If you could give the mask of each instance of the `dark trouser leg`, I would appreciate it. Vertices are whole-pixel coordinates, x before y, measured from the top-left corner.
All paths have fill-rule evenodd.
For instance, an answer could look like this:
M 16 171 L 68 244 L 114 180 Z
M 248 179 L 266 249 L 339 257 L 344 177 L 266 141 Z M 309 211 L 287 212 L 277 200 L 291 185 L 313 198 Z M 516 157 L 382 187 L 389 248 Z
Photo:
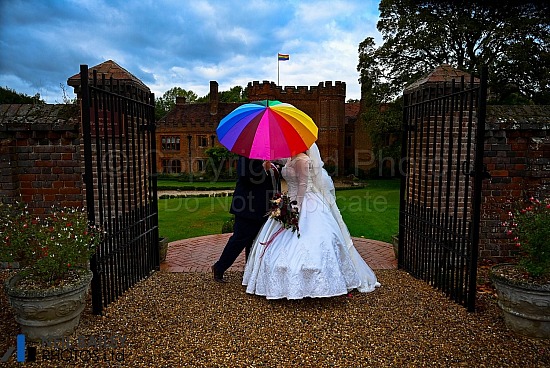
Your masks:
M 214 265 L 216 271 L 222 274 L 231 266 L 244 248 L 246 250 L 245 254 L 247 258 L 254 240 L 261 228 L 265 222 L 263 219 L 259 221 L 257 220 L 242 218 L 236 216 L 233 230 L 234 230 L 233 234 L 229 239 L 218 261 Z

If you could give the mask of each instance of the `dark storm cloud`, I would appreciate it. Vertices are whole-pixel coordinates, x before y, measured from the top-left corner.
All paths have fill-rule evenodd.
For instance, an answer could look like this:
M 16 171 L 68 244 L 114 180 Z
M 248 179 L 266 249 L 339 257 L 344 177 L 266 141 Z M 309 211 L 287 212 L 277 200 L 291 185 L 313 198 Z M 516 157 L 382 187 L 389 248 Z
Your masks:
M 291 54 L 290 60 L 279 64 L 282 85 L 315 85 L 326 80 L 347 82 L 348 98 L 359 98 L 358 75 L 356 69 L 358 44 L 368 36 L 379 38 L 376 28 L 378 1 L 349 0 L 283 1 L 274 2 L 261 0 L 247 1 L 234 0 L 220 1 L 124 1 L 30 0 L 26 1 L 0 0 L 0 85 L 31 95 L 38 93 L 49 103 L 60 102 L 62 94 L 60 84 L 66 85 L 67 78 L 78 73 L 80 63 L 93 66 L 109 59 L 114 60 L 146 83 L 158 97 L 174 86 L 192 90 L 200 96 L 208 93 L 209 80 L 218 80 L 221 91 L 256 80 L 277 81 L 277 52 Z

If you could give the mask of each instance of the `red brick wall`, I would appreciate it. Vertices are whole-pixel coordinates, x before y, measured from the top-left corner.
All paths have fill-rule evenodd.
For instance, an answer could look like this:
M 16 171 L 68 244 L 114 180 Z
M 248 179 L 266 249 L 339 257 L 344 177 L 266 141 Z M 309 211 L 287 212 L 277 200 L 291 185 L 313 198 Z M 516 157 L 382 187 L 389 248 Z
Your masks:
M 501 223 L 508 218 L 508 213 L 514 202 L 533 196 L 539 198 L 550 195 L 550 114 L 537 123 L 511 121 L 504 110 L 495 116 L 494 121 L 487 121 L 484 162 L 492 178 L 483 182 L 480 244 L 480 258 L 505 258 L 513 256 L 516 252 L 515 243 L 505 235 Z M 524 107 L 518 106 L 513 108 L 521 109 Z
M 81 158 L 79 132 L 79 111 L 77 106 L 57 105 L 34 106 L 30 105 L 0 105 L 0 158 L 0 194 L 2 202 L 9 203 L 18 200 L 28 203 L 30 208 L 37 214 L 46 212 L 53 206 L 83 206 Z

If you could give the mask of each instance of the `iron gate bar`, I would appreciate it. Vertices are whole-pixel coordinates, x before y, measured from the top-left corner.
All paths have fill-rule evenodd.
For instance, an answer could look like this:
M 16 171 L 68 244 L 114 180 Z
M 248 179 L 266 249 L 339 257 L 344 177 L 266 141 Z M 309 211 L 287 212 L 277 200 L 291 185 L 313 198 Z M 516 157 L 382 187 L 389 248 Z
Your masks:
M 130 156 L 130 144 L 129 140 L 130 134 L 129 128 L 131 124 L 131 120 L 124 123 L 125 137 L 126 165 L 125 169 L 127 180 L 125 188 L 129 188 L 131 183 Z M 129 244 L 132 237 L 130 223 L 133 223 L 133 218 L 129 216 L 125 216 L 125 230 L 124 234 L 126 247 L 124 248 L 125 258 L 131 257 L 130 248 Z M 128 262 L 125 266 L 126 272 L 124 279 L 124 288 L 129 288 L 133 283 L 133 270 Z M 131 213 L 130 209 L 131 207 L 131 193 L 128 189 L 127 197 L 125 196 L 125 201 L 123 201 L 123 206 L 126 202 L 127 207 L 123 213 Z M 125 112 L 124 116 L 129 120 L 128 116 L 130 113 L 130 107 L 127 101 L 125 99 Z
M 428 214 L 421 214 L 422 218 L 426 218 L 425 230 L 427 228 L 428 245 L 425 252 L 424 250 L 425 258 L 426 259 L 422 262 L 426 264 L 423 274 L 419 276 L 426 281 L 435 270 L 434 263 L 439 259 L 435 256 L 437 243 L 433 240 L 437 234 L 438 228 L 433 225 L 433 220 L 438 218 L 433 210 L 433 203 L 435 195 L 434 185 L 432 183 L 430 190 L 430 201 L 431 203 L 429 209 L 424 206 L 420 208 Z M 428 173 L 428 159 L 430 156 L 430 148 L 434 155 L 437 151 L 437 147 L 434 145 L 437 132 L 438 105 L 436 105 L 438 100 L 435 100 L 431 103 L 427 103 L 428 108 L 427 121 L 426 160 L 425 172 Z M 428 180 L 434 181 L 433 173 L 436 171 L 432 168 L 432 176 L 425 175 L 424 199 L 428 197 Z M 435 98 L 439 92 L 436 88 L 435 92 L 435 96 L 433 96 L 432 88 L 430 87 L 427 97 L 429 101 Z M 432 166 L 435 166 L 435 160 L 432 160 Z M 432 139 L 434 139 L 434 144 L 430 144 Z M 432 124 L 433 126 L 433 135 L 432 132 Z M 432 121 L 432 114 L 434 114 Z
M 107 186 L 108 190 L 108 215 L 111 226 L 111 231 L 113 235 L 112 240 L 111 247 L 112 256 L 113 260 L 110 262 L 111 268 L 115 277 L 111 278 L 111 300 L 114 300 L 120 291 L 117 286 L 119 277 L 118 258 L 118 253 L 115 249 L 115 245 L 119 243 L 117 238 L 118 230 L 118 223 L 112 214 L 118 214 L 118 190 L 114 190 L 112 194 L 110 192 L 110 179 Z M 115 99 L 114 95 L 110 94 L 106 96 L 107 98 L 110 116 L 111 146 L 113 151 L 108 160 L 106 157 L 107 171 L 112 173 L 114 188 L 118 189 L 118 177 L 116 161 L 116 138 L 115 115 L 116 117 Z M 110 87 L 114 84 L 112 76 L 109 82 Z M 114 203 L 110 200 L 114 197 Z M 110 158 L 112 161 L 112 166 L 110 163 Z M 112 210 L 114 205 L 114 211 Z
M 122 143 L 121 124 L 122 124 L 121 99 L 115 99 L 113 95 L 113 109 L 111 119 L 111 128 L 113 132 L 115 131 L 114 120 L 118 121 L 119 126 L 118 127 L 118 143 L 119 147 L 122 147 Z M 115 262 L 117 271 L 116 284 L 116 295 L 120 294 L 125 290 L 121 284 L 124 264 L 121 251 L 117 250 L 115 257 Z M 113 166 L 115 186 L 117 189 L 119 186 L 119 175 L 120 177 L 120 186 L 123 191 L 124 185 L 124 175 L 118 172 L 119 167 L 117 159 L 119 152 L 118 148 L 113 155 Z M 120 221 L 118 219 L 115 223 L 114 234 L 116 244 L 124 244 L 124 240 L 122 234 Z M 123 192 L 119 195 L 118 189 L 115 193 L 115 214 L 124 213 L 124 209 L 120 208 L 122 204 L 120 203 L 123 197 Z M 113 147 L 117 147 L 117 140 L 114 134 L 112 136 L 112 143 Z M 111 88 L 115 89 L 115 84 L 111 75 L 110 82 Z M 116 92 L 120 94 L 120 86 L 117 79 L 116 88 Z M 120 163 L 122 166 L 122 158 Z
M 456 165 L 455 170 L 455 191 L 453 232 L 457 238 L 455 244 L 455 252 L 453 256 L 452 263 L 459 266 L 456 266 L 451 278 L 451 289 L 455 291 L 455 301 L 459 302 L 461 298 L 461 291 L 460 282 L 462 273 L 460 270 L 460 263 L 463 258 L 462 246 L 463 240 L 463 233 L 457 231 L 462 229 L 462 221 L 467 212 L 466 208 L 462 206 L 462 218 L 459 218 L 459 192 L 461 168 L 462 156 L 463 155 L 462 148 L 463 121 L 465 104 L 464 104 L 465 94 L 458 94 L 455 102 L 457 106 L 458 114 L 457 122 L 458 127 L 457 157 L 455 160 Z M 466 90 L 465 86 L 464 75 L 460 79 L 460 91 Z M 466 191 L 464 197 L 468 196 Z
M 92 160 L 91 137 L 90 114 L 90 91 L 88 87 L 88 68 L 85 64 L 80 66 L 81 92 L 82 99 L 81 104 L 82 124 L 84 147 L 84 161 L 85 165 L 84 172 L 84 181 L 86 184 L 86 208 L 88 221 L 92 224 L 96 224 L 95 217 L 94 193 L 88 185 L 93 182 Z M 101 280 L 95 273 L 91 283 L 92 290 L 101 290 Z M 101 294 L 92 292 L 91 296 L 93 308 L 101 303 Z M 90 260 L 90 268 L 93 270 L 98 268 L 97 252 L 99 252 L 99 246 L 95 253 Z
M 468 239 L 472 239 L 472 244 L 476 251 L 477 252 L 478 241 L 472 238 L 472 231 L 471 224 L 464 217 L 463 233 L 468 235 Z M 466 298 L 469 311 L 474 311 L 475 307 L 475 292 L 474 295 L 461 295 L 461 297 Z M 473 121 L 473 107 L 475 102 L 473 92 L 469 96 L 469 102 L 468 106 L 472 106 L 468 110 L 468 121 Z M 472 147 L 471 140 L 468 140 L 466 149 L 468 166 L 471 160 Z M 473 174 L 468 170 L 468 180 L 465 181 L 465 193 L 470 193 L 470 180 Z M 465 256 L 461 261 L 461 267 L 470 270 L 471 268 L 471 264 Z M 477 106 L 485 106 L 484 99 L 480 94 Z M 464 208 L 468 208 L 470 196 L 465 196 L 464 201 Z M 468 124 L 468 137 L 472 136 L 473 127 L 472 124 Z M 464 276 L 463 283 L 466 284 L 469 282 L 469 276 L 470 272 L 467 272 Z M 482 83 L 480 87 L 482 90 L 487 87 L 483 85 L 483 75 L 486 75 L 487 71 L 482 71 Z M 477 258 L 474 263 L 476 268 L 474 279 L 477 279 Z M 470 75 L 470 85 L 474 85 L 474 76 Z M 479 212 L 479 207 L 474 204 L 473 208 Z M 465 241 L 464 246 L 465 251 L 469 243 Z M 477 186 L 477 187 L 480 193 L 481 191 L 481 185 Z M 485 119 L 483 116 L 483 125 L 485 125 Z M 475 138 L 479 140 L 479 136 Z M 475 176 L 475 171 L 473 173 Z
M 414 159 L 415 168 L 415 172 L 421 172 L 421 166 L 423 157 L 424 141 L 423 143 L 424 133 L 424 108 L 425 104 L 417 104 L 415 107 L 415 126 L 420 128 L 415 130 L 415 151 L 420 153 L 418 160 Z M 422 267 L 423 251 L 421 247 L 416 247 L 415 256 L 415 262 L 416 274 L 420 277 L 422 273 Z M 423 225 L 420 216 L 416 216 L 415 226 L 421 231 L 415 233 L 415 244 L 420 244 Z M 413 180 L 414 186 L 413 192 L 420 194 L 422 190 L 422 183 L 421 176 L 418 174 L 418 185 L 416 185 L 416 180 Z M 421 211 L 421 207 L 416 207 L 416 214 L 420 215 Z
M 430 146 L 431 118 L 431 104 L 426 104 L 424 108 L 428 111 L 423 111 L 421 115 L 427 115 L 426 146 L 426 158 L 424 167 L 424 171 L 428 173 L 428 157 L 430 157 Z M 423 257 L 422 263 L 423 267 L 422 272 L 422 278 L 425 278 L 429 271 L 430 260 L 431 254 L 430 250 L 432 243 L 429 235 L 426 239 L 428 243 L 427 248 L 427 252 L 424 252 Z M 427 198 L 428 192 L 428 175 L 424 175 L 424 198 Z M 423 226 L 425 226 L 425 231 L 431 234 L 432 230 L 428 222 Z M 428 100 L 431 100 L 432 88 L 429 88 L 427 96 Z M 422 133 L 424 130 L 422 127 Z M 431 210 L 429 215 L 431 215 Z
M 398 231 L 398 249 L 397 258 L 398 268 L 401 269 L 405 267 L 404 262 L 404 248 L 402 245 L 405 241 L 405 230 L 404 232 L 406 218 L 404 208 L 406 202 L 404 197 L 406 186 L 406 181 L 409 165 L 408 161 L 407 148 L 408 146 L 403 143 L 407 141 L 409 122 L 408 115 L 408 110 L 404 109 L 403 111 L 401 135 L 401 153 L 400 168 L 402 177 L 400 181 L 400 198 L 399 224 Z M 403 103 L 405 107 L 409 105 L 409 95 L 403 95 Z
M 481 188 L 484 177 L 483 154 L 476 154 L 475 161 L 475 172 L 474 185 L 476 189 L 474 193 L 473 231 L 472 243 L 474 244 L 471 261 L 471 273 L 473 276 L 470 280 L 470 297 L 473 302 L 471 310 L 474 310 L 475 295 L 477 279 L 476 280 L 477 273 L 478 251 L 481 209 Z M 476 140 L 476 152 L 483 152 L 484 147 L 485 125 L 486 111 L 487 87 L 488 67 L 483 66 L 481 76 L 481 87 L 479 95 L 478 112 L 478 120 L 484 123 L 477 125 Z
M 446 292 L 448 296 L 456 296 L 456 292 L 453 287 L 454 283 L 454 278 L 456 267 L 453 270 L 452 265 L 454 265 L 456 252 L 456 225 L 458 210 L 454 205 L 458 202 L 458 198 L 455 196 L 451 215 L 449 212 L 449 226 L 452 230 L 450 232 L 450 240 L 446 244 L 448 247 L 449 258 L 447 265 L 449 268 L 448 272 L 446 273 L 447 279 L 444 284 L 446 287 Z M 450 139 L 450 147 L 448 155 L 449 161 L 447 165 L 448 169 L 447 180 L 447 193 L 452 192 L 452 174 L 453 168 L 450 163 L 453 162 L 459 162 L 460 156 L 460 147 L 457 141 L 456 148 L 456 152 L 453 156 L 454 140 Z M 456 109 L 456 98 L 459 96 L 455 96 L 456 90 L 456 81 L 453 79 L 451 83 L 450 118 L 449 123 L 450 129 L 452 132 L 455 126 L 455 121 L 454 117 Z M 450 196 L 447 195 L 447 205 L 450 209 Z M 460 122 L 456 121 L 456 125 L 460 126 Z M 457 139 L 461 139 L 460 135 L 458 135 Z
M 105 177 L 106 183 L 106 191 L 103 186 L 99 186 L 104 194 L 107 204 L 107 213 L 106 220 L 102 222 L 106 225 L 109 234 L 113 234 L 112 214 L 111 209 L 111 180 L 109 160 L 105 160 L 105 167 L 106 173 Z M 102 109 L 103 121 L 103 138 L 99 140 L 104 148 L 105 152 L 109 152 L 109 131 L 108 127 L 109 121 L 108 114 L 111 110 L 109 104 L 109 97 L 106 93 L 99 96 L 99 105 Z M 107 239 L 107 266 L 109 274 L 115 275 L 115 270 L 113 266 L 113 238 L 112 236 Z M 107 301 L 111 301 L 115 298 L 113 287 L 115 277 L 106 280 L 106 290 L 108 293 Z M 103 161 L 102 151 L 97 150 L 98 160 Z M 102 86 L 106 86 L 105 74 L 102 74 Z M 97 71 L 94 70 L 94 81 L 97 77 Z M 105 211 L 101 211 L 102 215 Z

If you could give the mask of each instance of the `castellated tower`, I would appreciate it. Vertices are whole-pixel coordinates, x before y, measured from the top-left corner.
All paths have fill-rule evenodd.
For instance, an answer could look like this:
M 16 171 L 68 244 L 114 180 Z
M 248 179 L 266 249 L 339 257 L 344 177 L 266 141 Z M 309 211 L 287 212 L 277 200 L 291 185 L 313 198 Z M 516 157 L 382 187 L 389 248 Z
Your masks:
M 344 164 L 344 151 L 345 121 L 346 82 L 336 81 L 333 86 L 332 81 L 320 82 L 318 86 L 281 87 L 272 82 L 265 81 L 261 83 L 255 81 L 248 84 L 248 101 L 265 100 L 277 100 L 291 104 L 308 114 L 319 128 L 317 144 L 327 169 L 337 169 L 343 172 Z

